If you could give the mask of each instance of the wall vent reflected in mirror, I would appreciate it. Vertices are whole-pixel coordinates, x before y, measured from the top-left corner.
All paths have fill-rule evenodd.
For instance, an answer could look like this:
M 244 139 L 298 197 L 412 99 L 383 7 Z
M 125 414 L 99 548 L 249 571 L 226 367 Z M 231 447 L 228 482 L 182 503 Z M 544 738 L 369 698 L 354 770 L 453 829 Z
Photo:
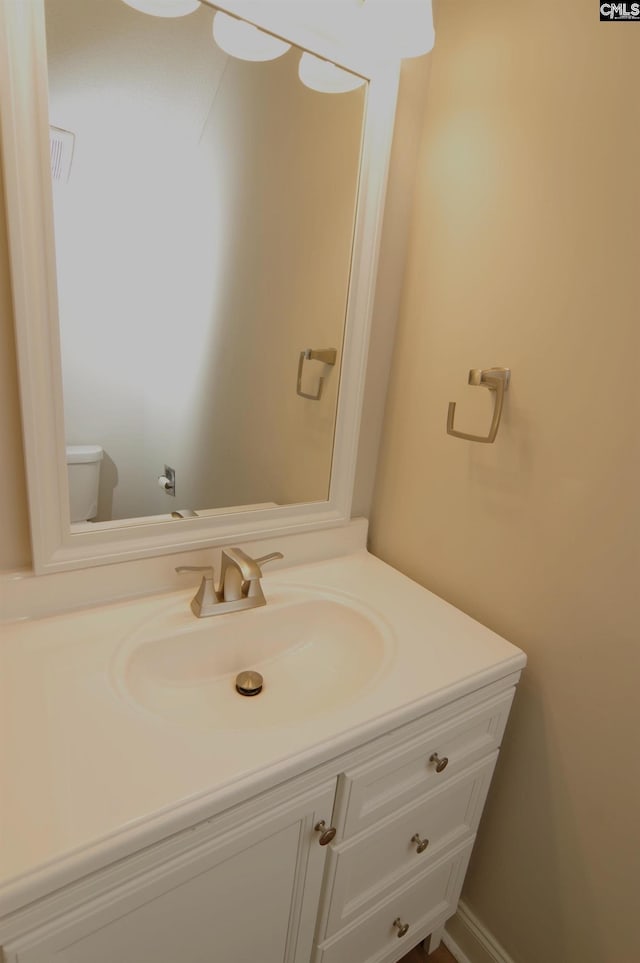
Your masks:
M 152 17 L 119 0 L 45 0 L 55 235 L 66 445 L 97 445 L 104 449 L 96 523 L 168 516 L 165 498 L 157 483 L 159 463 L 169 462 L 180 474 L 181 499 L 200 515 L 328 500 L 367 89 L 354 74 L 350 91 L 330 96 L 302 84 L 297 73 L 304 51 L 292 46 L 272 62 L 250 62 L 231 57 L 212 42 L 214 9 L 203 5 L 184 18 Z M 301 344 L 337 345 L 337 364 L 327 375 L 318 404 L 297 404 L 295 377 Z
M 75 135 L 69 131 L 50 126 L 49 130 L 51 173 L 52 181 L 66 183 L 69 178 L 74 149 Z

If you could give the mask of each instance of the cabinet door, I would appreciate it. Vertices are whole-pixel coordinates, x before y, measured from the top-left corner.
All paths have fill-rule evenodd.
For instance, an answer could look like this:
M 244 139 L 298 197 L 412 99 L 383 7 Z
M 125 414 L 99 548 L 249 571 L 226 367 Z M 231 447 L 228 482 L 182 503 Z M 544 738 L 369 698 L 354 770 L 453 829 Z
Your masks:
M 130 880 L 114 894 L 110 892 L 60 919 L 47 929 L 4 947 L 6 963 L 210 963 L 309 963 L 325 854 L 312 827 L 321 819 L 330 820 L 333 801 L 333 784 L 263 817 L 259 826 L 245 824 L 206 845 L 159 866 L 154 872 Z

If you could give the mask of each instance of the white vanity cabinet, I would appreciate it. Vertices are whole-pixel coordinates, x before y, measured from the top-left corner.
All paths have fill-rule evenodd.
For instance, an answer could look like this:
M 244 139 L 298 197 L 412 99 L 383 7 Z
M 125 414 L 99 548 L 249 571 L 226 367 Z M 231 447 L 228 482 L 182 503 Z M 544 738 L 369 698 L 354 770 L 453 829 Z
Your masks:
M 181 833 L 63 891 L 34 913 L 58 913 L 38 928 L 4 944 L 4 963 L 244 963 L 309 963 L 326 849 L 320 846 L 315 824 L 330 819 L 335 792 L 335 778 L 294 796 L 277 791 Z
M 439 928 L 455 911 L 515 690 L 498 683 L 425 717 L 377 741 L 377 753 L 356 755 L 340 776 L 334 818 L 340 841 L 332 846 L 325 881 L 325 894 L 318 925 L 315 963 L 395 963 L 407 950 Z
M 396 728 L 209 819 L 200 822 L 47 896 L 0 922 L 0 938 L 7 963 L 239 963 L 395 963 L 414 945 L 440 928 L 455 911 L 519 674 L 515 673 Z M 322 821 L 337 832 L 328 845 L 316 827 Z

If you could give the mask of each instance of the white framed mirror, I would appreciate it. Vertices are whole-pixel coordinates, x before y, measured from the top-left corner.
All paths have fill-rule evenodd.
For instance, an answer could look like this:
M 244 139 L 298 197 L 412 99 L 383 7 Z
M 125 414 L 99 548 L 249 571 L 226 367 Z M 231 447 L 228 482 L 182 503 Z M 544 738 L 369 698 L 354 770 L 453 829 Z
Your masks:
M 148 14 L 160 0 L 1 0 L 0 49 L 2 131 L 34 562 L 39 573 L 341 524 L 349 518 L 378 245 L 397 88 L 398 63 L 373 63 L 333 25 L 313 20 L 320 5 L 242 0 L 188 3 L 178 18 Z M 268 61 L 250 61 L 220 48 L 214 18 L 228 14 L 251 19 L 282 52 Z M 69 499 L 79 473 L 71 468 L 75 458 L 82 476 L 100 469 L 96 502 L 72 518 Z M 330 7 L 353 11 L 358 0 L 341 0 Z

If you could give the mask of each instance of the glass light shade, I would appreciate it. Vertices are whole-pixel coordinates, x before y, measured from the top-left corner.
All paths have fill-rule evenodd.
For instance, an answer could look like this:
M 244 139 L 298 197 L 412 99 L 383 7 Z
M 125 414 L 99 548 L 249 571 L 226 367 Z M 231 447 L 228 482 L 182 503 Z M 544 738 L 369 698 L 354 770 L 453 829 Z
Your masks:
M 355 89 L 364 83 L 364 79 L 354 74 L 348 72 L 327 61 L 305 52 L 301 56 L 298 69 L 299 77 L 303 84 L 311 89 L 325 93 L 344 93 Z
M 381 53 L 386 52 L 403 58 L 418 56 L 428 52 L 434 47 L 435 35 L 431 0 L 365 0 L 363 10 L 363 19 L 362 28 L 372 49 Z
M 135 9 L 146 14 L 161 17 L 173 18 L 187 15 L 194 12 L 200 5 L 199 0 L 123 0 L 126 4 Z
M 237 58 L 250 61 L 268 61 L 278 58 L 288 51 L 291 45 L 246 22 L 235 18 L 219 11 L 215 15 L 213 21 L 213 35 L 216 42 L 223 51 Z

